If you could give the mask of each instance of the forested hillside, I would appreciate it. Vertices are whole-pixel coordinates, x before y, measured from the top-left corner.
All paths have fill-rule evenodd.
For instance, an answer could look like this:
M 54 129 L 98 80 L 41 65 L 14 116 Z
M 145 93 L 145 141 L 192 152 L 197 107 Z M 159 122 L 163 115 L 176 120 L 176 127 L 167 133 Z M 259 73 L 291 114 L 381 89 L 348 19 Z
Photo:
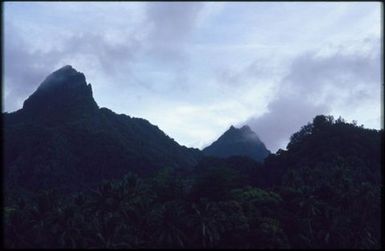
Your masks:
M 281 150 L 268 156 L 263 164 L 246 157 L 234 157 L 226 158 L 204 157 L 194 167 L 183 172 L 168 165 L 147 176 L 139 176 L 133 172 L 85 191 L 66 195 L 51 189 L 11 198 L 5 209 L 5 247 L 22 248 L 215 248 L 381 248 L 381 196 L 382 182 L 381 177 L 383 162 L 381 151 L 383 140 L 383 131 L 369 130 L 330 116 L 316 116 L 314 120 L 292 136 L 286 150 Z M 103 162 L 104 168 L 109 169 L 109 162 Z
M 180 145 L 157 127 L 144 119 L 131 117 L 123 114 L 117 114 L 106 108 L 99 108 L 93 97 L 91 85 L 87 84 L 84 74 L 77 71 L 70 66 L 65 66 L 49 75 L 40 85 L 37 89 L 24 103 L 23 108 L 15 112 L 3 114 L 4 156 L 4 169 L 6 196 L 21 189 L 20 193 L 54 188 L 67 192 L 72 192 L 86 189 L 99 183 L 104 179 L 112 179 L 120 177 L 130 171 L 144 175 L 164 166 L 169 166 L 175 168 L 188 168 L 196 165 L 202 154 L 198 149 L 189 148 Z

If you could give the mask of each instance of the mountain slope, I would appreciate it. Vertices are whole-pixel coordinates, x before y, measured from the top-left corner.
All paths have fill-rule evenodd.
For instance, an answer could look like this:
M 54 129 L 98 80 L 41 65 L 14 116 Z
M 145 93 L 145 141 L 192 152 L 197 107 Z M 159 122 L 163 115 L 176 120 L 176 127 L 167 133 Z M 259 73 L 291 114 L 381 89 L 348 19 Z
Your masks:
M 292 172 L 297 172 L 301 170 L 308 173 L 320 168 L 326 173 L 330 172 L 326 170 L 337 167 L 349 170 L 348 174 L 354 174 L 352 178 L 357 182 L 371 182 L 378 185 L 381 181 L 381 147 L 383 134 L 383 130 L 368 129 L 347 123 L 342 119 L 334 120 L 333 116 L 327 116 L 319 115 L 314 118 L 313 122 L 303 126 L 301 130 L 292 135 L 286 151 L 281 149 L 274 155 L 270 155 L 265 161 L 265 166 L 271 170 L 271 177 L 276 180 L 272 183 L 286 182 L 284 177 L 282 181 L 277 180 Z
M 24 103 L 23 108 L 15 112 L 3 114 L 4 128 L 4 162 L 7 187 L 21 187 L 34 190 L 36 189 L 57 188 L 68 190 L 78 190 L 97 183 L 104 179 L 111 179 L 120 177 L 129 171 L 145 174 L 164 166 L 168 166 L 176 168 L 187 168 L 196 164 L 201 155 L 199 150 L 181 146 L 158 128 L 146 120 L 125 115 L 118 115 L 106 108 L 99 108 L 93 98 L 91 85 L 86 83 L 84 74 L 78 72 L 70 66 L 65 66 L 47 77 L 38 88 Z
M 322 249 L 337 248 L 381 248 L 381 199 L 383 160 L 381 149 L 383 145 L 383 130 L 366 129 L 353 124 L 346 123 L 343 119 L 334 120 L 332 116 L 319 115 L 314 118 L 312 123 L 303 126 L 301 130 L 292 135 L 286 150 L 280 150 L 274 155 L 270 155 L 264 162 L 265 168 L 269 171 L 265 177 L 271 187 L 279 187 L 276 191 L 281 195 L 287 209 L 286 219 L 282 221 L 283 229 L 288 235 L 288 239 L 292 246 L 304 249 L 317 247 Z M 308 228 L 303 226 L 311 226 L 311 233 Z
M 206 155 L 220 157 L 228 157 L 238 155 L 247 156 L 261 162 L 271 153 L 267 150 L 263 142 L 261 142 L 257 135 L 246 125 L 238 129 L 232 126 L 222 135 L 214 142 L 209 146 L 203 149 L 203 153 Z

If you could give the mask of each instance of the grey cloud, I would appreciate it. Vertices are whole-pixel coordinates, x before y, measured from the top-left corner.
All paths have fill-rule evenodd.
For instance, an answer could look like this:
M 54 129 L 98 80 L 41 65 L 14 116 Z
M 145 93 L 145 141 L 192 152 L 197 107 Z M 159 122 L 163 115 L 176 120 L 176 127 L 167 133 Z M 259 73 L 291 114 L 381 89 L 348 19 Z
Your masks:
M 4 88 L 9 92 L 5 100 L 3 110 L 8 111 L 13 111 L 19 108 L 21 108 L 18 102 L 19 98 L 26 97 L 32 93 L 37 86 L 49 72 L 50 68 L 56 61 L 55 56 L 52 55 L 57 53 L 55 52 L 47 53 L 45 52 L 29 51 L 26 43 L 18 34 L 16 30 L 11 24 L 5 26 L 4 33 L 5 40 L 4 41 L 4 72 L 3 79 L 5 84 Z
M 148 3 L 146 9 L 147 21 L 152 24 L 147 40 L 151 47 L 151 53 L 163 60 L 182 60 L 184 55 L 186 43 L 190 37 L 196 23 L 199 12 L 203 9 L 204 3 L 200 2 L 169 2 L 167 3 L 156 2 L 152 3 Z
M 152 2 L 146 4 L 145 13 L 145 20 L 143 24 L 144 35 L 142 41 L 143 45 L 142 56 L 145 56 L 150 67 L 155 67 L 155 72 L 163 72 L 167 74 L 172 73 L 168 78 L 166 85 L 163 81 L 162 88 L 158 87 L 160 83 L 152 82 L 152 83 L 139 80 L 136 76 L 136 82 L 145 88 L 152 92 L 162 93 L 162 95 L 172 95 L 171 98 L 175 98 L 175 93 L 183 92 L 190 88 L 189 82 L 190 80 L 189 74 L 190 70 L 190 56 L 191 48 L 189 48 L 198 20 L 198 17 L 205 4 L 201 2 Z
M 68 64 L 65 59 L 70 59 L 76 57 L 88 58 L 90 60 L 96 59 L 96 64 L 103 73 L 108 74 L 115 74 L 118 67 L 121 71 L 128 62 L 132 62 L 140 48 L 140 42 L 133 37 L 128 37 L 124 43 L 114 44 L 108 41 L 103 34 L 99 33 L 86 32 L 81 34 L 73 34 L 65 39 L 63 48 L 52 49 L 48 51 L 37 50 L 33 51 L 29 50 L 30 46 L 27 41 L 20 36 L 17 29 L 11 22 L 6 22 L 4 32 L 4 84 L 8 94 L 5 100 L 3 110 L 6 111 L 12 111 L 21 108 L 18 99 L 22 98 L 25 99 L 33 92 L 41 81 L 59 64 Z
M 381 80 L 381 53 L 379 45 L 379 40 L 373 38 L 370 51 L 352 54 L 341 51 L 334 54 L 324 57 L 317 56 L 317 52 L 309 52 L 295 58 L 290 66 L 288 73 L 279 84 L 279 88 L 275 99 L 270 102 L 268 106 L 268 112 L 258 117 L 253 116 L 244 123 L 247 124 L 260 135 L 261 138 L 270 149 L 274 151 L 283 146 L 283 143 L 287 143 L 290 136 L 318 114 L 328 114 L 336 103 L 349 106 L 349 110 L 353 110 L 357 108 L 362 101 L 370 99 L 376 96 L 380 90 Z M 321 97 L 317 102 L 313 99 Z
M 124 43 L 114 44 L 106 40 L 102 33 L 88 32 L 84 32 L 86 33 L 72 35 L 68 40 L 64 49 L 62 53 L 64 54 L 85 55 L 96 56 L 98 62 L 102 70 L 109 74 L 112 73 L 116 73 L 116 69 L 121 67 L 125 63 L 131 62 L 136 59 L 136 54 L 140 49 L 140 41 L 133 36 L 129 36 L 125 39 Z
M 88 30 L 78 33 L 70 30 L 66 37 L 56 37 L 61 40 L 61 46 L 45 51 L 30 51 L 30 41 L 20 36 L 18 28 L 11 24 L 17 20 L 6 20 L 4 34 L 5 39 L 4 48 L 4 84 L 8 93 L 3 107 L 3 111 L 13 111 L 21 107 L 17 99 L 24 99 L 31 94 L 44 77 L 61 64 L 69 64 L 68 60 L 73 61 L 79 59 L 82 63 L 94 68 L 107 75 L 121 75 L 123 79 L 151 90 L 153 87 L 151 83 L 146 83 L 136 75 L 131 66 L 139 60 L 144 47 L 148 46 L 152 48 L 149 55 L 151 61 L 158 56 L 164 67 L 178 68 L 174 83 L 175 87 L 187 81 L 185 74 L 186 70 L 183 64 L 186 58 L 186 47 L 198 14 L 204 3 L 148 3 L 146 9 L 147 13 L 142 30 L 134 29 L 129 33 L 121 27 L 120 43 L 108 40 L 105 33 L 96 27 L 92 27 Z M 149 24 L 153 24 L 148 36 L 142 36 Z M 55 42 L 47 39 L 47 43 Z M 128 84 L 126 83 L 114 83 L 118 84 Z
M 330 56 L 324 57 L 317 56 L 315 52 L 306 53 L 296 58 L 292 63 L 290 68 L 290 72 L 283 81 L 285 84 L 281 86 L 299 92 L 304 92 L 308 94 L 313 94 L 319 92 L 321 87 L 332 86 L 342 89 L 350 88 L 356 85 L 364 85 L 369 87 L 368 85 L 377 86 L 380 81 L 381 75 L 380 66 L 381 68 L 380 50 L 374 43 L 372 49 L 370 52 L 362 54 L 347 54 L 340 51 Z M 371 53 L 375 51 L 378 53 Z
M 288 140 L 291 134 L 299 130 L 307 121 L 311 121 L 314 116 L 318 114 L 324 114 L 330 111 L 327 105 L 316 105 L 303 99 L 299 96 L 284 96 L 271 102 L 268 106 L 268 112 L 258 117 L 253 117 L 245 122 L 257 133 L 260 138 L 266 145 L 269 150 L 275 151 L 282 147 L 283 145 L 288 143 Z
M 258 59 L 260 60 L 255 60 L 245 67 L 238 71 L 233 71 L 234 66 L 229 66 L 225 68 L 227 69 L 222 69 L 217 71 L 218 81 L 223 87 L 234 88 L 239 88 L 240 86 L 244 86 L 251 85 L 255 86 L 256 82 L 251 80 L 258 80 L 260 83 L 264 80 L 270 80 L 272 76 L 277 74 L 278 70 L 276 65 L 272 64 L 264 59 Z M 246 78 L 250 81 L 245 81 Z

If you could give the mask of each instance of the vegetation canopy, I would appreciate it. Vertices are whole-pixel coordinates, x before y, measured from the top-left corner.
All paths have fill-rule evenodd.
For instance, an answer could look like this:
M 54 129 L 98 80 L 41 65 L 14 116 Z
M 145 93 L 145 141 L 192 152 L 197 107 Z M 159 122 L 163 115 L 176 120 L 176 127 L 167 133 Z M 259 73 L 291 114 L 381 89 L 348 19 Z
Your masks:
M 63 193 L 54 189 L 40 189 L 31 192 L 20 186 L 15 190 L 16 180 L 6 194 L 6 204 L 4 209 L 5 229 L 5 246 L 11 248 L 244 248 L 381 248 L 381 167 L 383 163 L 380 155 L 383 131 L 369 130 L 333 117 L 320 115 L 293 135 L 286 149 L 269 155 L 262 164 L 248 157 L 236 156 L 226 158 L 204 157 L 192 168 L 183 170 L 165 165 L 146 175 L 132 171 L 124 175 L 77 192 Z M 68 178 L 63 170 L 60 174 L 64 180 Z M 109 169 L 107 161 L 104 168 Z

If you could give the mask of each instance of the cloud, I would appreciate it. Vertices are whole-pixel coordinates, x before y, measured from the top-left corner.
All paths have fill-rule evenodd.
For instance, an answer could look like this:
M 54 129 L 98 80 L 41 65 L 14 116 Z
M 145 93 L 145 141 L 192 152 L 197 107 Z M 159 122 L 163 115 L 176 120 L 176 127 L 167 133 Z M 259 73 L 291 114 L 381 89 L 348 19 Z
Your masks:
M 7 111 L 21 108 L 22 103 L 26 97 L 33 92 L 36 87 L 36 84 L 42 81 L 49 71 L 48 67 L 55 63 L 55 57 L 51 57 L 54 52 L 48 53 L 28 50 L 28 46 L 21 36 L 17 32 L 13 25 L 8 23 L 5 27 L 4 34 L 5 39 L 4 42 L 4 72 L 3 79 L 5 83 L 4 88 L 7 94 L 5 98 L 8 101 L 4 103 L 5 107 L 2 108 Z
M 379 91 L 381 82 L 381 55 L 379 39 L 366 39 L 361 43 L 370 43 L 369 50 L 349 52 L 342 49 L 328 55 L 319 55 L 319 51 L 307 52 L 294 58 L 287 73 L 278 84 L 278 90 L 276 96 L 268 105 L 268 111 L 260 116 L 253 116 L 245 122 L 256 132 L 271 150 L 275 151 L 287 144 L 290 135 L 297 131 L 314 117 L 319 114 L 340 114 L 342 110 L 347 109 L 351 112 L 358 109 L 368 100 L 380 103 L 377 95 Z
M 179 143 L 200 146 L 213 140 L 232 124 L 236 125 L 247 120 L 254 121 L 256 131 L 267 144 L 277 145 L 285 140 L 318 113 L 341 114 L 344 118 L 368 121 L 376 127 L 378 106 L 381 59 L 381 12 L 379 3 L 322 3 L 318 4 L 292 3 L 229 3 L 205 2 L 173 3 L 161 2 L 146 3 L 136 2 L 86 3 L 68 2 L 46 3 L 9 3 L 4 4 L 4 111 L 11 111 L 21 108 L 22 103 L 48 74 L 63 65 L 70 64 L 86 75 L 88 81 L 92 84 L 95 98 L 99 105 L 108 107 L 115 111 L 148 119 L 177 139 Z
M 319 95 L 319 90 L 332 86 L 343 91 L 360 86 L 365 85 L 366 87 L 378 87 L 381 77 L 381 62 L 380 39 L 366 39 L 359 44 L 365 44 L 371 42 L 369 51 L 356 51 L 348 52 L 342 48 L 329 55 L 318 55 L 318 51 L 307 52 L 295 58 L 292 62 L 289 73 L 283 80 L 282 90 L 290 90 L 293 92 L 303 92 L 309 95 Z M 373 90 L 368 88 L 368 92 Z
M 23 102 L 37 87 L 45 77 L 53 71 L 65 65 L 70 64 L 79 70 L 86 69 L 92 69 L 106 75 L 122 74 L 129 75 L 129 64 L 136 60 L 136 55 L 141 51 L 140 42 L 135 33 L 123 32 L 118 40 L 109 38 L 108 33 L 104 33 L 99 30 L 95 29 L 86 30 L 82 32 L 68 31 L 64 34 L 59 31 L 55 34 L 57 38 L 49 37 L 45 37 L 45 33 L 40 34 L 46 38 L 45 45 L 42 44 L 36 48 L 30 45 L 33 40 L 33 35 L 23 34 L 22 30 L 16 19 L 7 19 L 4 26 L 4 87 L 6 95 L 3 111 L 13 111 L 21 108 Z
M 140 49 L 140 41 L 133 36 L 121 35 L 126 37 L 123 41 L 115 42 L 107 40 L 107 38 L 98 32 L 85 32 L 83 33 L 71 35 L 67 40 L 64 47 L 61 52 L 63 57 L 67 56 L 80 55 L 83 57 L 87 57 L 95 59 L 101 70 L 108 74 L 115 74 L 126 64 L 134 61 L 137 53 Z
M 187 3 L 177 2 L 160 3 L 156 2 L 147 4 L 146 12 L 147 14 L 147 20 L 151 25 L 147 38 L 150 48 L 150 53 L 155 56 L 159 57 L 161 60 L 172 61 L 176 60 L 177 61 L 183 60 L 186 52 L 189 39 L 198 21 L 199 12 L 204 8 L 204 3 L 200 2 L 191 2 Z
M 109 85 L 119 86 L 134 92 L 144 88 L 149 92 L 163 92 L 173 89 L 182 90 L 186 88 L 188 80 L 186 65 L 189 54 L 188 45 L 192 34 L 197 22 L 199 14 L 205 3 L 153 3 L 123 4 L 119 3 L 105 4 L 58 3 L 54 5 L 24 3 L 26 4 L 7 4 L 4 35 L 4 58 L 5 66 L 4 77 L 5 101 L 3 111 L 13 111 L 20 108 L 23 100 L 27 98 L 44 78 L 51 72 L 64 65 L 70 64 L 87 75 L 88 79 L 110 80 Z M 93 81 L 94 89 L 103 84 Z M 36 14 L 26 11 L 26 8 L 32 8 Z M 110 88 L 100 87 L 104 90 L 113 90 Z M 159 75 L 163 78 L 158 80 Z
M 284 96 L 269 103 L 267 112 L 260 116 L 255 118 L 253 117 L 247 120 L 245 124 L 248 124 L 257 134 L 270 150 L 275 151 L 287 144 L 290 135 L 297 131 L 317 114 L 324 114 L 329 112 L 330 110 L 328 106 L 324 104 L 318 105 L 313 104 L 305 99 L 302 99 L 299 94 L 298 96 Z

